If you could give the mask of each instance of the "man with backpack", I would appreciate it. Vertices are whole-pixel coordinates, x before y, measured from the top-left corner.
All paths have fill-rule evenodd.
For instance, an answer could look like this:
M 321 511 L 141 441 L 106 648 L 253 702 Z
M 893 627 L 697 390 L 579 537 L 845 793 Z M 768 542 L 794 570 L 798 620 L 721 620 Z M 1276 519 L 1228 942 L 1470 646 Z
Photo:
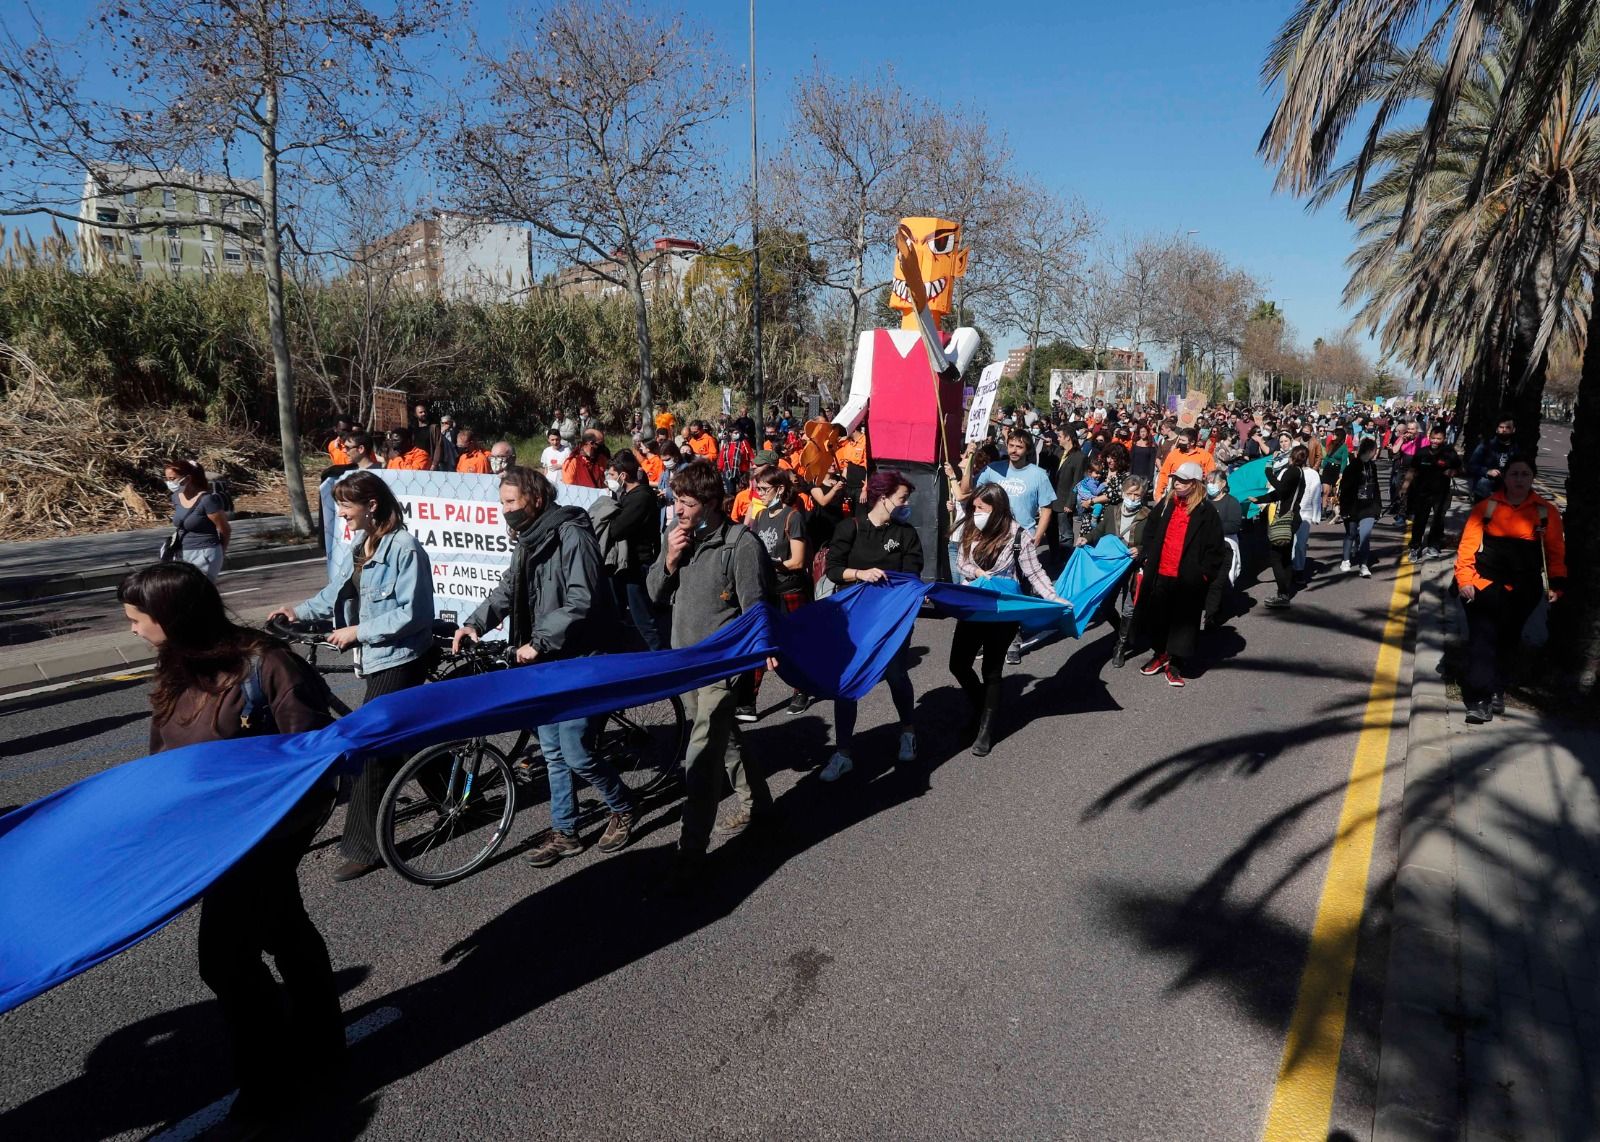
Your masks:
M 662 537 L 661 550 L 647 577 L 648 590 L 656 606 L 672 606 L 671 645 L 679 649 L 700 642 L 729 622 L 774 597 L 768 556 L 760 540 L 749 530 L 730 521 L 723 512 L 722 480 L 709 461 L 697 460 L 680 466 L 669 480 L 677 511 L 675 525 Z M 736 720 L 734 679 L 722 679 L 683 695 L 684 710 L 692 725 L 684 763 L 685 798 L 678 852 L 680 877 L 693 872 L 708 850 L 724 772 L 738 799 L 738 806 L 717 828 L 726 836 L 739 833 L 771 811 L 772 798 L 763 774 L 746 764 Z

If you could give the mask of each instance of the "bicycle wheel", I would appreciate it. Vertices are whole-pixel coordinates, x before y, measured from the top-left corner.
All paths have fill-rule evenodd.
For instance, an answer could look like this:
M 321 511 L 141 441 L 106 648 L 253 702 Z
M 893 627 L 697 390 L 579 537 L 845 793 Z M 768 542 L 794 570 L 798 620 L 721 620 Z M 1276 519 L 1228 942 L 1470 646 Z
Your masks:
M 608 714 L 597 736 L 595 755 L 611 763 L 636 799 L 655 792 L 679 777 L 678 765 L 687 744 L 688 730 L 684 709 L 680 699 L 675 697 L 624 709 Z
M 377 826 L 379 847 L 386 864 L 405 879 L 417 884 L 442 885 L 466 876 L 490 858 L 507 837 L 516 811 L 515 789 L 509 764 L 500 750 L 481 738 L 439 745 L 420 752 L 404 764 L 387 789 L 380 805 Z

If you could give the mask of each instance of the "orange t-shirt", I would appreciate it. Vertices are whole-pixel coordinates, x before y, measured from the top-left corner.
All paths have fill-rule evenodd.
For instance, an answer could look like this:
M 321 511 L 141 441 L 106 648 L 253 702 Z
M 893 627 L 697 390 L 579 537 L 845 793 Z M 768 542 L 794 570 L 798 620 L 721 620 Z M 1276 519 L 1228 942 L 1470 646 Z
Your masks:
M 654 425 L 658 430 L 663 429 L 667 431 L 669 435 L 674 434 L 676 423 L 675 415 L 670 412 L 661 412 L 656 415 L 654 421 Z
M 866 446 L 864 441 L 858 442 L 847 440 L 838 447 L 835 453 L 836 462 L 841 466 L 852 464 L 863 466 L 867 464 Z
M 342 446 L 340 438 L 334 437 L 327 446 L 327 450 L 332 465 L 347 465 L 351 463 L 348 453 Z
M 474 449 L 460 455 L 457 462 L 456 472 L 466 474 L 491 474 L 490 457 L 488 451 L 481 449 Z
M 428 452 L 418 447 L 414 447 L 407 452 L 392 458 L 387 462 L 387 469 L 392 470 L 410 470 L 423 471 L 430 470 L 431 464 Z
M 716 441 L 713 435 L 709 433 L 704 433 L 697 437 L 691 438 L 688 442 L 690 449 L 699 457 L 715 462 L 718 450 Z
M 652 454 L 644 453 L 639 456 L 640 467 L 647 477 L 649 483 L 653 486 L 658 483 L 664 470 L 663 462 L 660 457 Z
M 743 488 L 734 497 L 731 513 L 731 518 L 735 523 L 746 523 L 746 516 L 754 502 L 754 498 L 749 488 Z
M 1166 486 L 1175 470 L 1183 463 L 1191 461 L 1196 462 L 1202 469 L 1205 475 L 1209 475 L 1215 466 L 1215 460 L 1211 453 L 1199 448 L 1193 449 L 1187 453 L 1180 452 L 1175 446 L 1167 455 L 1159 470 L 1155 486 L 1155 497 L 1159 499 L 1163 494 Z

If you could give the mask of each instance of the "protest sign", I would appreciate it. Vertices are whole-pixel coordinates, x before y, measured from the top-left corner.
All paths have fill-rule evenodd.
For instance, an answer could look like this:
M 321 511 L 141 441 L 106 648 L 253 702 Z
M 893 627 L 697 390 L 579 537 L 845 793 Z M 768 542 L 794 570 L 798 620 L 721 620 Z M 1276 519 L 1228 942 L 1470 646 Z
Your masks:
M 985 440 L 988 435 L 990 418 L 999 387 L 1004 366 L 1003 362 L 993 362 L 983 369 L 968 412 L 965 442 L 970 443 Z
M 512 542 L 499 506 L 499 480 L 498 476 L 443 472 L 375 470 L 394 490 L 409 529 L 429 555 L 433 573 L 435 618 L 460 623 L 491 594 L 510 562 Z M 331 575 L 336 555 L 350 545 L 352 533 L 336 513 L 331 491 L 336 480 L 326 480 L 320 488 L 327 563 Z M 572 487 L 556 483 L 557 503 L 586 509 L 605 492 L 600 489 Z

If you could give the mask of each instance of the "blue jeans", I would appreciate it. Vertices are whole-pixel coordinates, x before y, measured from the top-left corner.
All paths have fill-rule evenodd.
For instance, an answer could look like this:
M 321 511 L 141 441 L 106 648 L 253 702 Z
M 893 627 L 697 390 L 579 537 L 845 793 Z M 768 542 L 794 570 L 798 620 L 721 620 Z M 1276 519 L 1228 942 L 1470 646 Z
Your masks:
M 547 768 L 550 796 L 552 829 L 574 835 L 577 829 L 578 807 L 574 774 L 584 779 L 598 792 L 610 810 L 618 813 L 632 811 L 634 806 L 625 787 L 616 773 L 608 763 L 593 757 L 591 751 L 596 734 L 603 721 L 602 717 L 569 720 L 539 727 L 538 738 Z
M 908 727 L 912 724 L 915 710 L 915 693 L 909 676 L 910 658 L 910 643 L 909 638 L 889 663 L 885 676 L 900 723 Z M 847 755 L 851 752 L 858 709 L 857 700 L 836 699 L 834 703 L 836 750 Z
M 613 591 L 619 610 L 625 609 L 635 629 L 648 649 L 652 651 L 666 649 L 666 644 L 660 633 L 657 609 L 650 599 L 644 580 L 644 572 L 640 570 L 633 572 L 620 572 L 612 578 Z
M 1367 566 L 1371 565 L 1371 553 L 1370 538 L 1376 519 L 1371 516 L 1359 519 L 1346 519 L 1342 558 L 1346 562 Z
M 1294 532 L 1292 562 L 1295 572 L 1300 572 L 1305 569 L 1311 524 L 1308 520 L 1301 520 Z
M 958 585 L 965 583 L 957 564 L 960 546 L 959 542 L 951 541 L 948 544 L 948 554 L 951 582 Z

